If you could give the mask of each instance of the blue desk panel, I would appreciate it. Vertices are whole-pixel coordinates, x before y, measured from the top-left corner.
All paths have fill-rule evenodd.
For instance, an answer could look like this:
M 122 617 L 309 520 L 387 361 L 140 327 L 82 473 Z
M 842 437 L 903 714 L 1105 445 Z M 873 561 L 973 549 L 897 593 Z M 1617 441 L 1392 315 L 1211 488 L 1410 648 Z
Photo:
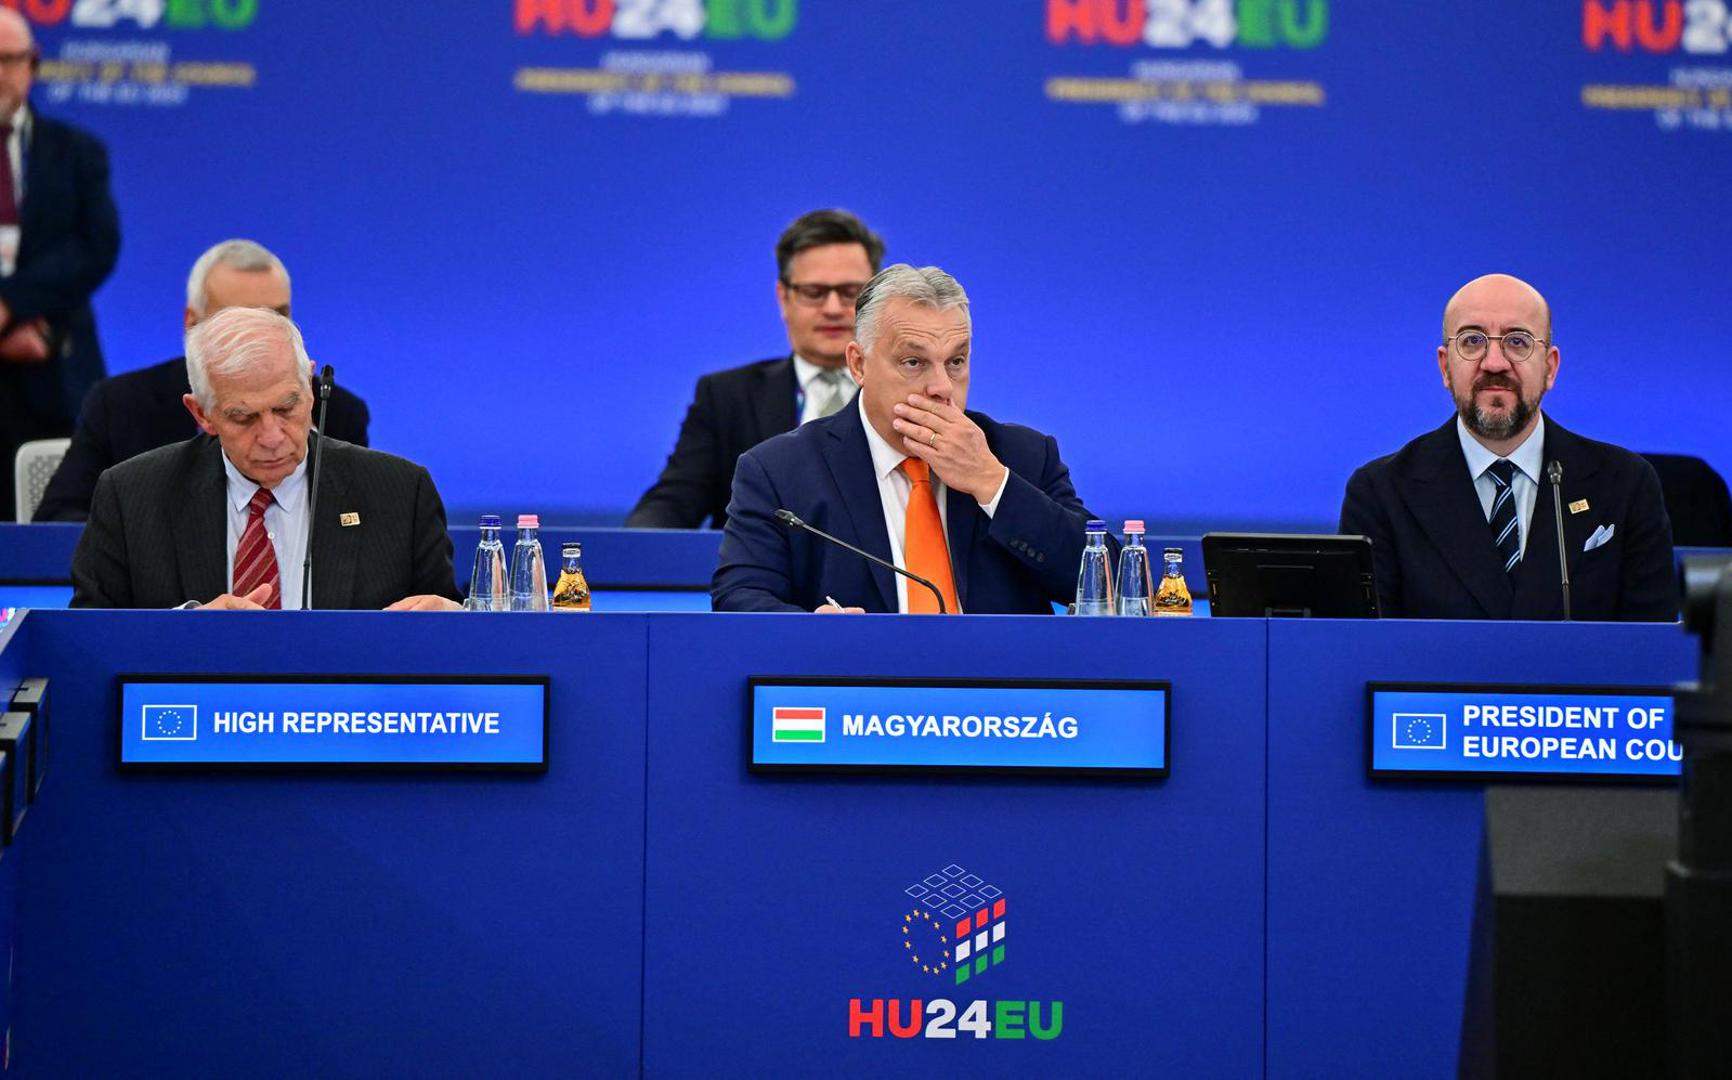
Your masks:
M 1256 1075 L 1262 1068 L 1263 689 L 1265 624 L 1260 620 L 1088 620 L 1015 617 L 855 619 L 730 615 L 655 617 L 650 622 L 645 1072 L 649 1075 L 826 1076 L 959 1075 Z M 746 769 L 746 679 L 751 674 L 859 676 L 894 673 L 921 677 L 1171 679 L 1172 775 L 1164 781 L 934 777 L 749 776 Z M 1064 1029 L 1056 1039 L 849 1037 L 850 1000 L 1062 1001 Z M 942 935 L 923 919 L 904 936 L 905 916 L 933 907 L 908 893 L 953 867 L 976 879 L 973 895 L 1007 902 L 1004 961 L 958 985 L 950 969 L 929 975 L 911 957 Z
M 26 1073 L 89 1076 L 171 1072 L 181 1075 L 633 1075 L 639 1066 L 645 620 L 642 616 L 524 619 L 389 614 L 221 615 L 34 611 L 24 620 L 37 672 L 53 679 L 54 767 L 26 826 L 35 856 L 20 887 L 20 938 L 14 1059 Z M 127 775 L 116 770 L 116 673 L 256 671 L 552 674 L 549 770 L 545 775 Z
M 1276 620 L 1269 624 L 1268 821 L 1268 1067 L 1270 1076 L 1456 1076 L 1483 821 L 1483 789 L 1475 784 L 1371 783 L 1367 778 L 1367 681 L 1420 681 L 1659 685 L 1695 676 L 1695 645 L 1677 625 L 1556 624 Z

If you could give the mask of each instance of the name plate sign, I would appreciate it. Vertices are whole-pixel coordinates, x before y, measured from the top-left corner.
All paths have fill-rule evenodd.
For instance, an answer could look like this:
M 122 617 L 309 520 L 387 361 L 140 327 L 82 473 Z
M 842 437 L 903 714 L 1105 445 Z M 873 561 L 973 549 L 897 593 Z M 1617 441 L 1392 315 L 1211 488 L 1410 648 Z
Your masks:
M 1674 701 L 1671 693 L 1648 688 L 1626 688 L 1373 683 L 1369 685 L 1369 766 L 1372 777 L 1418 779 L 1473 779 L 1662 780 L 1680 775 L 1683 749 L 1672 740 Z
M 839 679 L 755 677 L 749 680 L 749 767 L 759 771 L 899 772 L 980 770 L 1090 774 L 1153 778 L 1169 775 L 1170 683 L 1146 681 L 975 681 L 915 679 Z
M 403 769 L 546 770 L 549 683 L 545 677 L 377 676 L 131 676 L 120 676 L 120 760 L 123 768 L 278 767 L 345 767 Z

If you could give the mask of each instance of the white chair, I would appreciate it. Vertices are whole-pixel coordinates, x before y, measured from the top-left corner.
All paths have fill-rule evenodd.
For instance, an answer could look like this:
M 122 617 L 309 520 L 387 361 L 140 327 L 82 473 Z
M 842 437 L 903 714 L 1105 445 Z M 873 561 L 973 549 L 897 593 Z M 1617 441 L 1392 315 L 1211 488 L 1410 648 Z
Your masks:
M 14 463 L 16 520 L 21 523 L 29 522 L 44 495 L 51 478 L 69 449 L 70 438 L 59 438 L 25 442 L 17 450 Z

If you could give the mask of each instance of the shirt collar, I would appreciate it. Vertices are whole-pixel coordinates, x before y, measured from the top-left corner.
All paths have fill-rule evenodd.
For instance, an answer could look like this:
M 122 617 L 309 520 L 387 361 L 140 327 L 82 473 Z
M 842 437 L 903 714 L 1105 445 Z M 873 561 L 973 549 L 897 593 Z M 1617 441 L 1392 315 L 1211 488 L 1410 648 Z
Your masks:
M 1534 483 L 1538 484 L 1543 468 L 1545 421 L 1542 412 L 1528 436 L 1507 458 Z M 1472 478 L 1476 480 L 1499 458 L 1475 438 L 1467 428 L 1464 421 L 1457 416 L 1458 435 Z
M 822 367 L 795 353 L 793 359 L 797 381 L 802 390 L 809 390 L 812 381 L 827 371 L 836 370 L 846 375 L 846 368 L 832 369 Z
M 15 133 L 19 135 L 20 139 L 28 143 L 32 121 L 32 112 L 28 101 L 23 101 L 12 115 L 9 121 Z
M 224 452 L 222 459 L 227 479 L 227 494 L 233 508 L 237 513 L 246 508 L 261 485 L 242 475 Z M 273 495 L 278 505 L 286 510 L 296 507 L 304 483 L 309 454 L 305 455 L 296 468 L 273 489 Z
M 858 414 L 865 432 L 874 467 L 875 476 L 881 481 L 898 470 L 900 463 L 910 455 L 899 452 L 886 442 L 866 417 L 864 413 L 862 395 L 856 395 L 854 407 Z

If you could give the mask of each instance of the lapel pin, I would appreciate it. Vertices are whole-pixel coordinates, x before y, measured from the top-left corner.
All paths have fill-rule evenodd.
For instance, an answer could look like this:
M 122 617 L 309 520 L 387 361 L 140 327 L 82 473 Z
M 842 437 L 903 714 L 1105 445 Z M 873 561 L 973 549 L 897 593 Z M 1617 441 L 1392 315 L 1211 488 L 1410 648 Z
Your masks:
M 360 523 L 360 515 L 356 512 L 345 512 L 340 515 L 340 526 L 345 527 L 358 526 Z M 1585 504 L 1581 508 L 1586 509 Z
M 1569 503 L 1568 508 L 1572 514 L 1578 514 L 1589 510 L 1589 502 L 1585 499 L 1580 499 Z

